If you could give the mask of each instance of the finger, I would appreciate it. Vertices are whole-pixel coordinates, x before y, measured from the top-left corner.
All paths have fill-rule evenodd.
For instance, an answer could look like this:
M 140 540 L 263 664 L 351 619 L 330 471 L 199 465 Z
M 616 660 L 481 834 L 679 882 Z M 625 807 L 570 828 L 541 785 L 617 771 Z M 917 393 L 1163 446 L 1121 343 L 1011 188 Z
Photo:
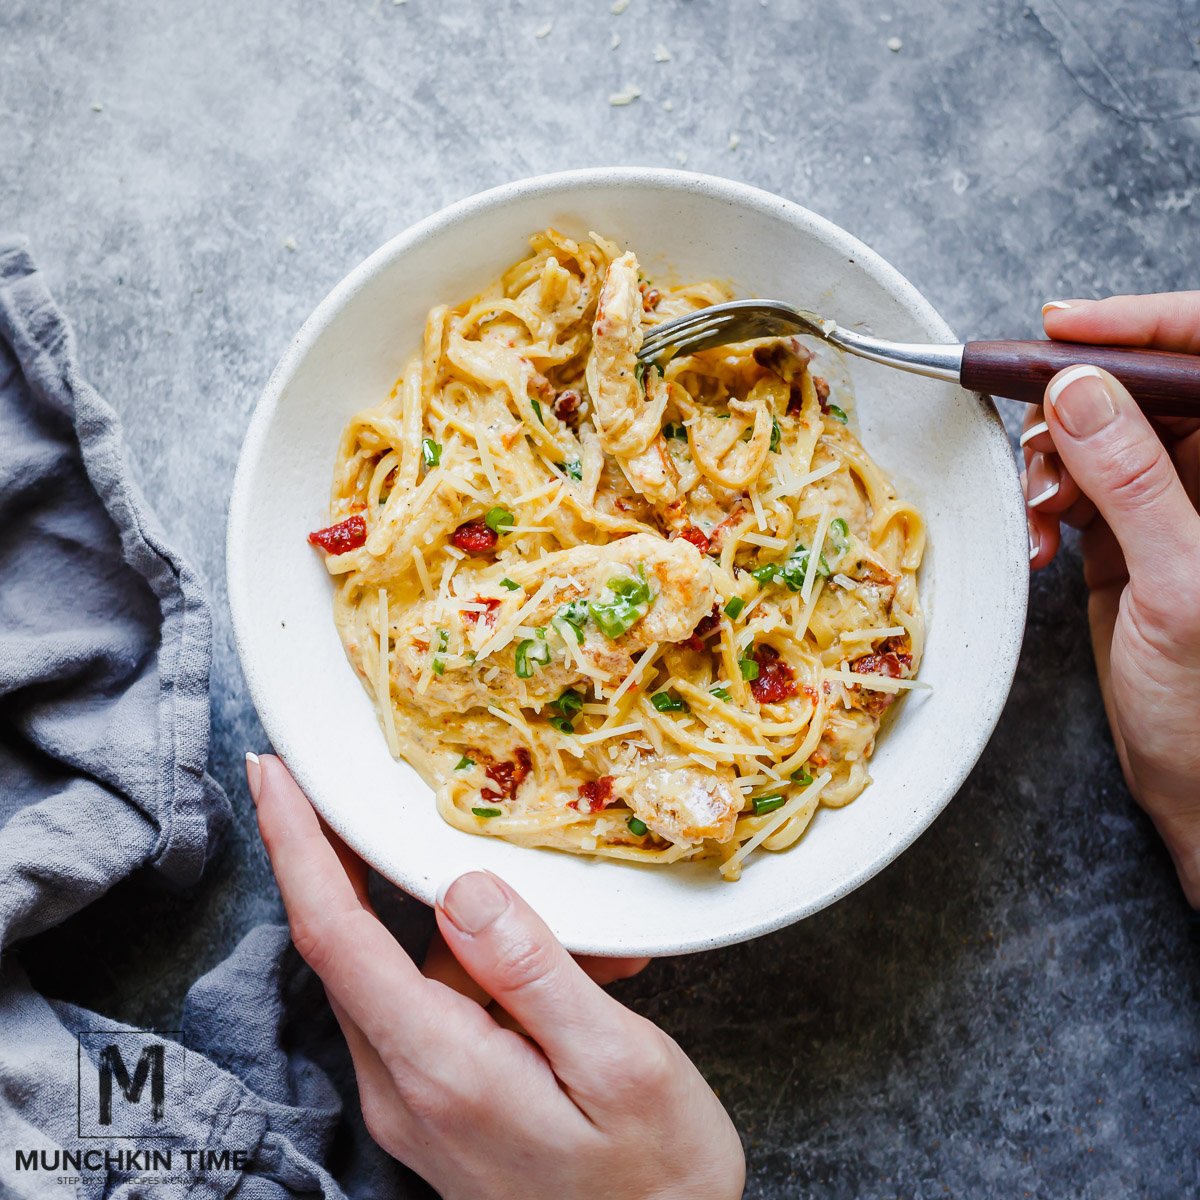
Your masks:
M 492 999 L 486 992 L 468 973 L 454 957 L 439 930 L 435 929 L 422 966 L 422 971 L 426 978 L 435 979 L 485 1008 L 491 1003 Z
M 1121 295 L 1099 300 L 1050 301 L 1042 310 L 1045 331 L 1052 339 L 1104 345 L 1125 345 L 1200 354 L 1200 291 L 1140 295 Z
M 1048 452 L 1053 450 L 1053 443 L 1050 437 L 1042 405 L 1028 406 L 1022 425 L 1022 432 L 1019 443 L 1021 448 L 1029 447 L 1033 451 Z
M 557 1075 L 569 1089 L 591 1091 L 606 1072 L 606 1056 L 636 1029 L 637 1018 L 589 979 L 531 908 L 496 876 L 477 870 L 455 880 L 437 901 L 437 921 L 451 951 L 473 977 L 541 1046 Z
M 282 763 L 272 755 L 260 758 L 256 800 L 260 830 L 282 895 L 295 947 L 323 981 L 329 993 L 377 1048 L 398 1046 L 400 1054 L 432 1037 L 444 1014 L 444 1004 L 437 1009 L 418 970 L 370 909 L 365 907 L 334 848 L 322 832 L 316 814 Z
M 1058 520 L 1048 514 L 1039 513 L 1035 510 L 1027 513 L 1029 532 L 1030 566 L 1032 570 L 1039 570 L 1047 566 L 1054 558 L 1060 543 L 1060 529 Z
M 1075 504 L 1080 495 L 1078 487 L 1072 477 L 1065 471 L 1057 454 L 1036 452 L 1031 455 L 1024 480 L 1024 485 L 1028 508 L 1057 514 L 1065 511 Z
M 648 958 L 609 958 L 594 956 L 577 956 L 576 961 L 586 974 L 596 983 L 602 986 L 635 976 L 647 967 L 652 960 Z
M 1074 366 L 1056 375 L 1045 391 L 1050 431 L 1064 466 L 1110 526 L 1121 547 L 1133 579 L 1143 578 L 1148 596 L 1161 588 L 1164 594 L 1190 594 L 1200 536 L 1200 516 L 1192 506 L 1165 448 L 1125 388 L 1110 374 L 1092 366 Z

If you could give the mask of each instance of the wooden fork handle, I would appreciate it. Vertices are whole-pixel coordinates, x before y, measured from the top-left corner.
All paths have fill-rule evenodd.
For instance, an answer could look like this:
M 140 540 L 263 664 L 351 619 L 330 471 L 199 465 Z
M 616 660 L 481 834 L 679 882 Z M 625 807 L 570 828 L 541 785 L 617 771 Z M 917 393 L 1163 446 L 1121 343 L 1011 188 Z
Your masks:
M 975 341 L 964 345 L 960 382 L 969 389 L 1030 403 L 1041 403 L 1047 382 L 1059 371 L 1075 364 L 1091 364 L 1112 373 L 1128 389 L 1144 412 L 1153 416 L 1200 417 L 1200 356 L 1173 352 L 1037 340 L 1031 341 Z

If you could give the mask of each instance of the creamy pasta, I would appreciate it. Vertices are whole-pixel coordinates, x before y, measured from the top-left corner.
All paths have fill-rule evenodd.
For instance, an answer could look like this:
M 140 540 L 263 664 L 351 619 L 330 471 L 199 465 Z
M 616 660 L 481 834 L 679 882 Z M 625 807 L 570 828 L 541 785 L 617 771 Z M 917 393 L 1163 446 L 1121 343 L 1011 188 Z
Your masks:
M 473 300 L 429 312 L 422 345 L 386 399 L 352 418 L 338 448 L 329 527 L 311 534 L 336 584 L 334 616 L 349 659 L 372 697 L 391 753 L 410 762 L 435 791 L 441 816 L 461 830 L 584 854 L 661 864 L 706 858 L 734 880 L 750 852 L 794 845 L 820 806 L 840 807 L 862 793 L 881 718 L 898 695 L 913 687 L 925 637 L 916 581 L 924 545 L 924 523 L 870 458 L 849 427 L 849 389 L 817 373 L 811 351 L 798 339 L 747 342 L 673 359 L 662 373 L 635 360 L 645 328 L 731 297 L 712 281 L 672 286 L 642 277 L 635 256 L 595 233 L 580 242 L 549 229 L 531 238 L 532 252 Z

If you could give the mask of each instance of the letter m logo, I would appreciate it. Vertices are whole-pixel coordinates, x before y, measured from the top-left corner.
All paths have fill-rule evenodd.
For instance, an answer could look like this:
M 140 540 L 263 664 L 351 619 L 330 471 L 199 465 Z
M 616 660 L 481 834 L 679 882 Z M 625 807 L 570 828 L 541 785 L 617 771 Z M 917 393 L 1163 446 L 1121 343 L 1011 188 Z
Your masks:
M 77 1137 L 98 1139 L 127 1138 L 174 1139 L 180 1137 L 178 1106 L 186 1100 L 187 1051 L 178 1039 L 180 1031 L 116 1029 L 87 1029 L 78 1032 L 78 1114 Z
M 143 1047 L 132 1078 L 127 1069 L 118 1044 L 112 1042 L 101 1051 L 99 1066 L 99 1124 L 112 1126 L 112 1107 L 114 1079 L 128 1102 L 139 1103 L 148 1078 L 150 1082 L 151 1117 L 156 1122 L 161 1121 L 164 1113 L 165 1093 L 164 1046 L 160 1043 Z

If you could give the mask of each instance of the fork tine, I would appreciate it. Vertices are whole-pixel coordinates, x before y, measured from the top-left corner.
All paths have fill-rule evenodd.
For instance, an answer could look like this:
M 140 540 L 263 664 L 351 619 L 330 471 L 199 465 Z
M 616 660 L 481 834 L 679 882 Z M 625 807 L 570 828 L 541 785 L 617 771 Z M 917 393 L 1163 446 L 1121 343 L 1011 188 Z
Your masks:
M 696 314 L 655 327 L 644 339 L 642 353 L 647 355 L 659 353 L 668 346 L 679 345 L 685 340 L 689 340 L 702 333 L 707 334 L 724 328 L 737 320 L 737 314 L 729 313 L 714 313 L 710 315 Z

